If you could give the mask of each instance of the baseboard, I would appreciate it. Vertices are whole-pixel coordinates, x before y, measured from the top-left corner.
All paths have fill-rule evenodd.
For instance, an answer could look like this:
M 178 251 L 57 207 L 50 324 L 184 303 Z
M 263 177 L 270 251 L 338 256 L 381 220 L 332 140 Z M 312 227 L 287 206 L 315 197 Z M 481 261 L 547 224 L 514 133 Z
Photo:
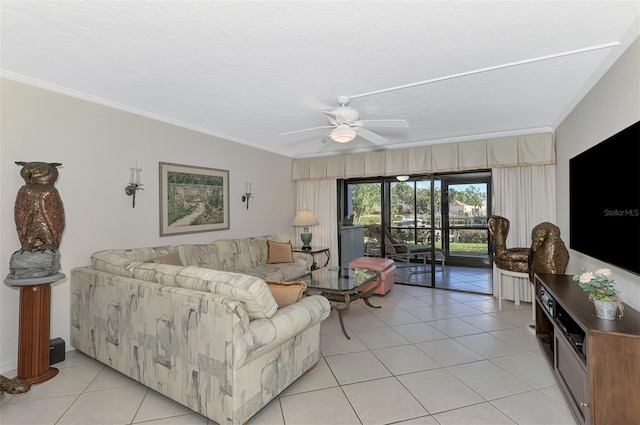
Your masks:
M 8 373 L 17 370 L 17 358 L 16 358 L 9 361 L 3 362 L 0 365 L 0 375 L 8 376 L 7 375 Z M 70 352 L 76 350 L 75 348 L 69 345 L 65 345 L 65 355 Z
M 0 374 L 6 376 L 9 372 L 17 370 L 17 359 L 13 360 L 0 364 Z

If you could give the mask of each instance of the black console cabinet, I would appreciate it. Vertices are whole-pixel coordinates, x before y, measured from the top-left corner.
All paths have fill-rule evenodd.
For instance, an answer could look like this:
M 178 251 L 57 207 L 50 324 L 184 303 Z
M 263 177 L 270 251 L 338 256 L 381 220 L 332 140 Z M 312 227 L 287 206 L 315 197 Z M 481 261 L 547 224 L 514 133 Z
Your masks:
M 588 300 L 587 295 L 569 275 L 535 274 L 536 298 L 536 335 L 543 351 L 553 370 L 556 380 L 576 418 L 582 424 L 607 425 L 640 424 L 640 312 L 626 305 L 623 318 L 613 321 L 596 318 L 594 305 Z

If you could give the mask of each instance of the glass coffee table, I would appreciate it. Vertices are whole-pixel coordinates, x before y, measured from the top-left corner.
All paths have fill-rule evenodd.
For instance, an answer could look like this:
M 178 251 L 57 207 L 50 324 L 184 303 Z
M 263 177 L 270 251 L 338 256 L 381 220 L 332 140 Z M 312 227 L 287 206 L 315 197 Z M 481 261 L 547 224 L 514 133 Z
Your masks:
M 373 296 L 373 291 L 379 286 L 381 281 L 379 271 L 360 268 L 338 268 L 332 267 L 314 270 L 298 279 L 306 283 L 308 293 L 318 293 L 322 295 L 330 301 L 339 304 L 332 304 L 332 306 L 338 313 L 341 327 L 344 334 L 349 340 L 350 338 L 346 331 L 344 324 L 343 313 L 348 310 L 351 302 L 361 298 L 369 307 L 376 308 L 382 307 L 370 304 L 369 297 Z M 366 290 L 360 291 L 365 286 Z M 367 285 L 373 282 L 369 287 Z

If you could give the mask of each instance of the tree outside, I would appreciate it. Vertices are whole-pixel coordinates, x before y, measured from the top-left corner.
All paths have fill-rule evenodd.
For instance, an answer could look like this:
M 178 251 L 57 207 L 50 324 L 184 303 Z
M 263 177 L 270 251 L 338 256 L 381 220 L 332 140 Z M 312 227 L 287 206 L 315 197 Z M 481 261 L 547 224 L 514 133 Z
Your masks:
M 431 181 L 412 181 L 410 182 L 391 182 L 390 187 L 390 206 L 391 232 L 394 237 L 409 244 L 431 244 Z M 461 255 L 481 256 L 488 254 L 486 224 L 486 213 L 487 193 L 474 185 L 465 185 L 464 190 L 457 190 L 453 187 L 449 186 L 450 226 L 483 227 L 476 229 L 461 229 L 450 232 L 449 251 Z M 380 183 L 359 183 L 347 185 L 351 190 L 351 201 L 354 224 L 368 225 L 381 222 L 381 211 L 382 207 Z M 440 208 L 441 194 L 440 181 L 434 181 L 435 207 L 436 205 L 434 229 L 436 247 L 442 248 L 442 220 Z

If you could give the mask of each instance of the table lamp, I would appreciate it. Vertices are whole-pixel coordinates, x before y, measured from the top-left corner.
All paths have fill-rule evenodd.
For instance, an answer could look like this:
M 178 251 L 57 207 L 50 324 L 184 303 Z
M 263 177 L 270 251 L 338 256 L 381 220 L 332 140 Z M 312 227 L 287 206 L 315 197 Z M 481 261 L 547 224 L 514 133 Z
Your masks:
M 294 219 L 293 224 L 294 227 L 303 227 L 303 231 L 301 233 L 301 239 L 303 243 L 302 250 L 310 250 L 311 248 L 310 243 L 312 239 L 312 235 L 308 228 L 311 226 L 318 225 L 319 223 L 312 211 L 306 208 L 299 210 Z

